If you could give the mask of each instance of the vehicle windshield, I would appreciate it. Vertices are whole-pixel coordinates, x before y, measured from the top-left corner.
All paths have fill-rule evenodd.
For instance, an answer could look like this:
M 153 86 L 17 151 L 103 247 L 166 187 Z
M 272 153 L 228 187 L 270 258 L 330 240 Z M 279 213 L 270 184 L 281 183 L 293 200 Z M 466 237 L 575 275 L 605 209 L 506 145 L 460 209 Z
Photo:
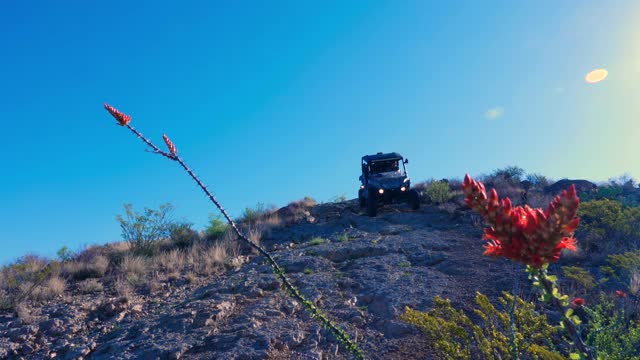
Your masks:
M 399 160 L 392 160 L 376 161 L 371 163 L 370 168 L 370 173 L 396 172 L 400 172 Z

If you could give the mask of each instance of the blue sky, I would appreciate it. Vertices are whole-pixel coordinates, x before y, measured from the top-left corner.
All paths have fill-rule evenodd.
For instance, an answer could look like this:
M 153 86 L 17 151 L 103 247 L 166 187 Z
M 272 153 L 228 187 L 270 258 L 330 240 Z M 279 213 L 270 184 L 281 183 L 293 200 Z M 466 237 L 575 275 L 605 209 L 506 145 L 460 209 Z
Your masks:
M 370 1 L 285 2 L 147 1 L 14 1 L 5 3 L 0 14 L 0 78 L 3 160 L 0 193 L 1 264 L 29 252 L 51 256 L 64 245 L 77 250 L 87 245 L 118 240 L 120 232 L 115 217 L 127 202 L 140 209 L 170 202 L 176 206 L 175 217 L 188 219 L 201 229 L 215 209 L 177 165 L 145 151 L 144 145 L 116 123 L 101 107 L 105 101 L 133 116 L 132 125 L 162 146 L 161 134 L 167 132 L 182 156 L 235 217 L 258 202 L 281 206 L 308 195 L 322 202 L 341 194 L 356 196 L 360 156 L 379 151 L 399 151 L 410 159 L 410 173 L 415 180 L 485 173 L 511 164 L 555 178 L 585 178 L 598 181 L 626 173 L 640 176 L 639 150 L 640 30 L 633 22 L 640 5 L 632 1 L 466 1 L 452 2 Z M 595 68 L 607 68 L 610 77 L 597 84 L 586 84 L 584 76 Z

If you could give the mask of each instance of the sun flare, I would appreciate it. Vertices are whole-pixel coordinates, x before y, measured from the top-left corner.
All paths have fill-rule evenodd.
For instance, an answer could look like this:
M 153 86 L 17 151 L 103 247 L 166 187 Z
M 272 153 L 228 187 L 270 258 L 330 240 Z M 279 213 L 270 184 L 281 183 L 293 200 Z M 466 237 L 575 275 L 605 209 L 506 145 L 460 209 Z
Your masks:
M 595 69 L 587 74 L 585 77 L 585 81 L 588 83 L 597 83 L 605 79 L 608 75 L 608 71 L 604 69 Z

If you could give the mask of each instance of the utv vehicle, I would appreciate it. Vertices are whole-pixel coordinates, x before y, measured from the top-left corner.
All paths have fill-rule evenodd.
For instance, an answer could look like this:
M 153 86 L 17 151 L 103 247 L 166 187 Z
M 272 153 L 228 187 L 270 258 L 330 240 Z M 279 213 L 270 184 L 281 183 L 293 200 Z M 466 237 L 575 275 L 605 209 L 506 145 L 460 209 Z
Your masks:
M 392 202 L 406 201 L 414 211 L 420 207 L 420 197 L 418 192 L 414 189 L 410 189 L 410 179 L 406 170 L 405 164 L 408 164 L 408 159 L 404 159 L 403 156 L 395 152 L 384 154 L 380 152 L 374 155 L 363 156 L 361 161 L 362 175 L 359 177 L 361 184 L 358 194 L 359 203 L 362 208 L 366 207 L 368 216 L 376 216 L 379 204 L 388 204 Z

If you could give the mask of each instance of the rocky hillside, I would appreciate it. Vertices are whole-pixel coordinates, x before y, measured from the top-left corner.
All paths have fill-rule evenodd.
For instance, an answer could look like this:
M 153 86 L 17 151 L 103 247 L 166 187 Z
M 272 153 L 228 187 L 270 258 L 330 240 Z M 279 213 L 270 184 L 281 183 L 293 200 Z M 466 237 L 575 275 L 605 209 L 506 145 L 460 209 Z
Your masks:
M 405 306 L 426 309 L 435 295 L 451 298 L 462 306 L 479 291 L 495 295 L 502 289 L 511 290 L 512 270 L 509 264 L 484 258 L 480 232 L 462 212 L 452 214 L 429 205 L 414 213 L 403 204 L 384 207 L 377 218 L 362 216 L 356 201 L 311 206 L 308 213 L 293 224 L 273 229 L 262 241 L 304 294 L 322 308 L 354 337 L 370 358 L 424 358 L 426 354 L 418 331 L 397 319 Z M 71 288 L 64 297 L 49 300 L 33 314 L 35 320 L 29 325 L 7 313 L 0 317 L 0 358 L 123 359 L 163 359 L 189 358 L 196 359 L 322 359 L 349 358 L 327 331 L 305 313 L 302 308 L 283 292 L 271 269 L 260 256 L 250 255 L 242 266 L 213 274 L 209 277 L 186 281 L 184 273 L 162 284 L 155 291 L 137 292 L 125 298 L 104 293 L 86 294 Z M 286 215 L 287 208 L 279 210 Z
M 218 266 L 205 266 L 206 271 L 184 265 L 190 261 L 201 264 L 219 256 L 217 251 L 192 250 L 188 261 L 187 252 L 164 255 L 158 266 L 139 272 L 145 276 L 135 276 L 135 260 L 121 260 L 119 266 L 127 268 L 127 281 L 138 285 L 124 291 L 117 280 L 107 280 L 109 270 L 100 282 L 91 275 L 99 256 L 93 256 L 85 268 L 73 270 L 85 280 L 70 282 L 63 293 L 30 303 L 27 315 L 15 316 L 16 311 L 0 312 L 0 358 L 125 359 L 334 359 L 351 358 L 329 333 L 284 292 L 264 258 L 240 247 Z M 286 271 L 287 275 L 306 297 L 320 307 L 337 323 L 346 329 L 371 359 L 416 359 L 433 358 L 420 331 L 398 319 L 406 306 L 427 311 L 436 295 L 451 299 L 455 307 L 470 310 L 477 291 L 494 299 L 504 291 L 515 291 L 528 301 L 534 298 L 522 267 L 503 260 L 495 260 L 483 256 L 482 225 L 462 204 L 459 198 L 441 205 L 424 204 L 420 210 L 412 211 L 404 204 L 384 206 L 375 218 L 365 217 L 356 200 L 316 205 L 290 205 L 274 213 L 281 220 L 262 233 L 260 241 Z M 564 260 L 580 266 L 585 257 L 575 256 Z M 514 198 L 525 191 L 521 188 L 511 187 Z M 560 273 L 560 264 L 554 264 L 551 271 Z

